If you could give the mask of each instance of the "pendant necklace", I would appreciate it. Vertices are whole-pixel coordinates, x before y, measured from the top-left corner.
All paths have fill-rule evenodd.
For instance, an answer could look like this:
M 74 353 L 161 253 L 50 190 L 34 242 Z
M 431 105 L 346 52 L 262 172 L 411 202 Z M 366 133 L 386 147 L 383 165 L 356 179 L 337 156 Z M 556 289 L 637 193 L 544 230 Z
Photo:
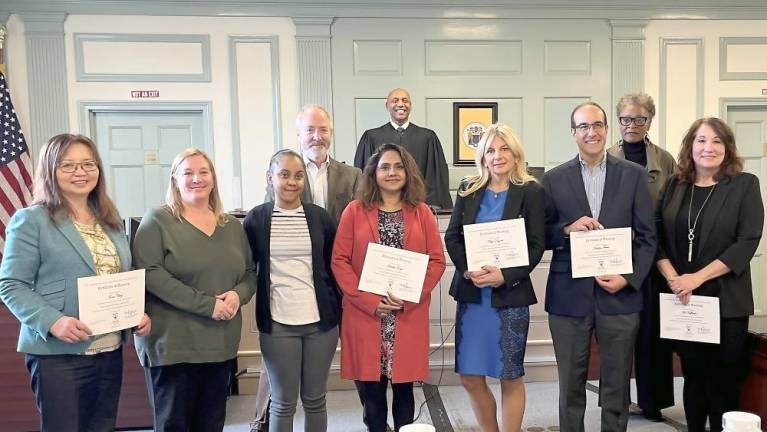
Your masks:
M 702 211 L 713 192 L 717 184 L 714 184 L 697 213 L 694 222 L 690 226 L 691 212 L 693 199 L 695 191 L 695 185 L 693 182 L 690 201 L 690 205 L 688 209 L 687 227 L 688 229 L 688 262 L 692 262 L 692 256 L 693 242 L 695 238 L 694 231 L 697 225 L 698 219 Z

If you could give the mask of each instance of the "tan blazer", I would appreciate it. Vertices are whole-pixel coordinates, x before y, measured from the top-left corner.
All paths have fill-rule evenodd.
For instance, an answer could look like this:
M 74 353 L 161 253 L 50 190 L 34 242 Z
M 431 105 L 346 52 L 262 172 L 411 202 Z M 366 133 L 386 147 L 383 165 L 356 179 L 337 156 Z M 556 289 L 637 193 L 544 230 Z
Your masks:
M 661 190 L 667 182 L 670 176 L 676 171 L 677 165 L 672 155 L 667 151 L 659 147 L 646 138 L 645 140 L 647 148 L 647 164 L 646 168 L 650 187 L 650 193 L 654 208 L 658 205 Z M 620 140 L 606 151 L 613 156 L 623 159 L 625 159 L 625 155 L 623 149 L 623 141 Z

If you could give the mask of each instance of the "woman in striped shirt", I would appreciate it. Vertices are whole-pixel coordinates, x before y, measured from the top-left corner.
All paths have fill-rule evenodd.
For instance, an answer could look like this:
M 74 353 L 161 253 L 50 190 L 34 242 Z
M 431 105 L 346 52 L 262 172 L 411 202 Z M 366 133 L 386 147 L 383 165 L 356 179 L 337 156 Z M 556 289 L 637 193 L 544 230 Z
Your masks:
M 271 384 L 272 398 L 269 423 L 271 432 L 289 432 L 293 430 L 293 421 L 299 390 L 305 414 L 304 431 L 310 432 L 327 430 L 327 417 L 325 399 L 329 369 L 338 341 L 338 326 L 340 314 L 340 294 L 330 269 L 330 259 L 335 233 L 335 225 L 329 214 L 321 207 L 300 200 L 304 186 L 306 171 L 303 160 L 294 150 L 281 150 L 272 156 L 267 173 L 267 181 L 274 189 L 274 202 L 267 202 L 251 210 L 245 220 L 244 225 L 258 268 L 257 274 L 258 286 L 257 290 L 256 319 L 260 334 L 260 345 Z

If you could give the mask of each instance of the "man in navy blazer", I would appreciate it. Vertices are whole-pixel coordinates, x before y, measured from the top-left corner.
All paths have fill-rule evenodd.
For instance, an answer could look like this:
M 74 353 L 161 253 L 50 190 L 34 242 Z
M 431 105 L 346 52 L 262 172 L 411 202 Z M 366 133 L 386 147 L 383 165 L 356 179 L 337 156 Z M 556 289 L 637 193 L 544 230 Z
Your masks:
M 626 431 L 628 419 L 630 375 L 642 301 L 641 286 L 654 260 L 656 241 L 652 208 L 646 171 L 639 166 L 605 153 L 605 140 L 608 134 L 607 118 L 604 110 L 593 101 L 577 105 L 571 115 L 571 132 L 578 146 L 578 156 L 547 172 L 542 181 L 546 194 L 546 244 L 554 251 L 547 283 L 545 308 L 548 313 L 560 380 L 559 411 L 560 427 L 563 432 L 584 432 L 583 420 L 586 402 L 585 387 L 589 358 L 591 335 L 595 332 L 600 348 L 601 365 L 600 374 L 601 431 Z M 629 274 L 579 278 L 572 278 L 569 234 L 574 231 L 629 227 L 633 230 L 632 251 L 633 273 Z

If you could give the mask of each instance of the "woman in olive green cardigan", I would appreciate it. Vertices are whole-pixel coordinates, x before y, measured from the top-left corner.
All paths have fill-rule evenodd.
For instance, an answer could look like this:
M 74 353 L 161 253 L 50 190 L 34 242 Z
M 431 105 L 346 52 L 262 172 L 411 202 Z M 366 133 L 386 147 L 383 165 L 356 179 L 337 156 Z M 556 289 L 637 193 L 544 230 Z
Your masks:
M 240 306 L 248 302 L 255 292 L 254 266 L 248 242 L 242 227 L 236 219 L 223 213 L 213 166 L 209 158 L 199 150 L 189 149 L 178 155 L 173 163 L 166 205 L 149 211 L 141 221 L 133 246 L 136 267 L 146 268 L 147 310 L 154 317 L 155 329 L 150 336 L 136 339 L 136 346 L 141 362 L 145 369 L 154 409 L 155 430 L 192 430 L 219 431 L 223 429 L 232 361 L 236 357 L 240 339 L 241 325 Z

